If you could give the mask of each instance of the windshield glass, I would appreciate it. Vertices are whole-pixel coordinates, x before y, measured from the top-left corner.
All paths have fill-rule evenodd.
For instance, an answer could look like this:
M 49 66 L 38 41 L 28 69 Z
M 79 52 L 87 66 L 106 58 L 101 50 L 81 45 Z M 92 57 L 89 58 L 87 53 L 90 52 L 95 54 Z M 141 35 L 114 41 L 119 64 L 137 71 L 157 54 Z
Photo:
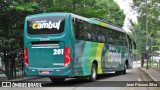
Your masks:
M 65 17 L 63 16 L 49 16 L 47 17 L 41 17 L 29 19 L 27 21 L 28 33 L 31 34 L 53 34 L 62 33 L 64 30 Z

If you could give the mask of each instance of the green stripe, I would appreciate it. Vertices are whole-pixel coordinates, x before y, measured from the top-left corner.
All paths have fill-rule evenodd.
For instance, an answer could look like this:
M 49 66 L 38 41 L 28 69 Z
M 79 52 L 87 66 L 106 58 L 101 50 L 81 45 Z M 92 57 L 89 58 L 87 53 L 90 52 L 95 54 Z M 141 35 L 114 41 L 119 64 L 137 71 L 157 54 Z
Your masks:
M 97 59 L 96 58 L 96 54 L 98 46 L 98 43 L 94 42 L 86 42 L 86 45 L 85 46 L 83 55 L 82 60 L 82 66 L 83 74 L 86 75 L 90 75 L 91 71 L 91 68 L 93 60 Z
M 82 66 L 83 74 L 86 75 L 90 75 L 90 72 L 88 71 L 89 69 L 88 70 L 89 66 L 88 68 L 89 64 L 89 58 L 88 58 L 90 54 L 90 52 L 92 48 L 91 49 L 92 43 L 93 42 L 86 42 L 84 49 L 84 51 L 82 57 Z

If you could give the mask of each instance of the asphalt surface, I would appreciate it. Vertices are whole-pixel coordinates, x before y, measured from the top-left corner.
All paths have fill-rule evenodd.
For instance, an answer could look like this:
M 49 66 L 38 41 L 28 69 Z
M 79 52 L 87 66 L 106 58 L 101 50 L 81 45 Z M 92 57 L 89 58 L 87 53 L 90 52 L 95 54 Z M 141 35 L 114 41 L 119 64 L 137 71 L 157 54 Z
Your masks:
M 139 70 L 140 64 L 134 63 L 134 65 L 133 69 L 127 70 L 127 74 L 123 75 L 117 75 L 113 73 L 103 74 L 105 75 L 99 75 L 98 78 L 96 82 L 88 82 L 87 79 L 76 79 L 72 78 L 66 79 L 66 81 L 65 82 L 57 83 L 51 83 L 50 79 L 48 78 L 44 78 L 33 80 L 28 80 L 31 81 L 41 81 L 42 83 L 42 88 L 0 88 L 0 90 L 18 90 L 22 90 L 20 89 L 27 90 L 33 89 L 36 90 L 160 90 L 160 88 L 158 87 L 137 87 L 133 86 L 129 87 L 126 87 L 126 82 L 131 85 L 134 84 L 135 84 L 135 82 L 150 81 L 151 81 L 150 77 L 148 77 L 140 68 Z M 133 80 L 134 82 L 132 82 Z

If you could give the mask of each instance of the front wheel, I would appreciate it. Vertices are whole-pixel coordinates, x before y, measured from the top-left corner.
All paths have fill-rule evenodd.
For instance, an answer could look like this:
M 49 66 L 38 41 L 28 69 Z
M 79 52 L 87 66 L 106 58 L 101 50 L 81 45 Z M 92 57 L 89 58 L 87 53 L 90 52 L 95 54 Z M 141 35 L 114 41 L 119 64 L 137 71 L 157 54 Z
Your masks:
M 94 63 L 92 64 L 91 75 L 89 77 L 89 81 L 93 82 L 96 81 L 97 77 L 97 68 L 95 64 Z
M 126 74 L 126 70 L 127 66 L 125 65 L 124 64 L 124 69 L 120 71 L 115 71 L 115 74 L 119 75 L 123 75 Z
M 127 65 L 124 65 L 124 70 L 121 72 L 124 74 L 126 74 Z

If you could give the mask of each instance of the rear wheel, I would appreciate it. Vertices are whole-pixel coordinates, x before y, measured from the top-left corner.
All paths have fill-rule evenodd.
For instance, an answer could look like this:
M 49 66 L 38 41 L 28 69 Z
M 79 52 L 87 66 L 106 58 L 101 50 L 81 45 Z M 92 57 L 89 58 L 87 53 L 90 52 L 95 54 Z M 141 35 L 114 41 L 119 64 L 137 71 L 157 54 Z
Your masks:
M 50 79 L 52 83 L 61 82 L 65 81 L 65 78 L 55 78 L 51 77 Z
M 115 74 L 120 75 L 122 74 L 122 71 L 115 71 Z
M 95 64 L 94 63 L 92 64 L 91 75 L 89 77 L 89 81 L 94 82 L 92 81 L 96 81 L 97 77 L 97 68 Z

